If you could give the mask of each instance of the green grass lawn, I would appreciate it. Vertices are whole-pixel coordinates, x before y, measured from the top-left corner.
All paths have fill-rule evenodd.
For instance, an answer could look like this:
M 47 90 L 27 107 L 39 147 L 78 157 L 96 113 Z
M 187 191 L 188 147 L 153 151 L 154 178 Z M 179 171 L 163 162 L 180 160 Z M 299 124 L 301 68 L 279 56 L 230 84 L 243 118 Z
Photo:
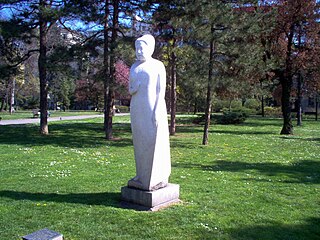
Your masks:
M 20 110 L 22 111 L 17 111 L 12 114 L 11 114 L 7 112 L 0 112 L 0 117 L 4 120 L 23 119 L 28 119 L 33 118 L 33 115 L 32 110 Z M 87 115 L 91 115 L 102 114 L 101 112 L 89 111 L 49 111 L 50 113 L 50 117 L 70 116 Z
M 39 136 L 37 125 L 0 126 L 0 239 L 18 239 L 22 236 L 43 228 L 48 228 L 63 234 L 66 240 L 77 239 L 208 239 L 258 239 L 269 240 L 280 239 L 300 240 L 320 239 L 320 123 L 313 121 L 305 121 L 303 126 L 295 129 L 295 136 L 280 136 L 281 120 L 251 118 L 241 125 L 214 125 L 210 127 L 209 146 L 202 146 L 202 126 L 193 126 L 188 116 L 180 117 L 176 135 L 171 137 L 172 173 L 170 182 L 180 184 L 180 195 L 183 203 L 158 212 L 140 212 L 121 208 L 119 204 L 120 198 L 120 190 L 135 173 L 129 118 L 125 117 L 115 117 L 114 133 L 117 141 L 106 141 L 102 130 L 103 118 L 77 121 L 63 121 L 49 124 L 50 136 Z

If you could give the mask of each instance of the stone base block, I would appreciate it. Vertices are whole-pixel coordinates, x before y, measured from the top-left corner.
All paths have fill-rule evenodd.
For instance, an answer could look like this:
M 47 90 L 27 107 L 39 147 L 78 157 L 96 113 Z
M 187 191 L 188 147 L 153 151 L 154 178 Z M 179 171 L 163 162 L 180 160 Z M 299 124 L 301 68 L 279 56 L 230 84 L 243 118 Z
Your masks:
M 161 209 L 180 202 L 179 197 L 179 184 L 169 184 L 165 187 L 157 190 L 151 191 L 144 191 L 139 189 L 131 188 L 126 186 L 121 188 L 121 197 L 122 201 L 121 203 L 122 207 L 145 211 L 157 211 Z
M 28 235 L 22 237 L 23 240 L 63 240 L 63 235 L 54 231 L 50 230 L 46 228 L 45 228 Z

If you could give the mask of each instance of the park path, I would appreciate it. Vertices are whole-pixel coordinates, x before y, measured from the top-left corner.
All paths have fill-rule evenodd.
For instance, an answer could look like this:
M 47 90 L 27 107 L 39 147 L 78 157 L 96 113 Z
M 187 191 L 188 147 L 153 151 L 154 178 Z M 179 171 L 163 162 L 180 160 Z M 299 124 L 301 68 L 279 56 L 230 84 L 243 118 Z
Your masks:
M 71 120 L 86 119 L 104 117 L 104 115 L 102 114 L 98 115 L 91 115 L 73 116 L 54 117 L 49 117 L 47 122 L 58 121 Z M 40 125 L 40 118 L 31 118 L 29 119 L 25 119 L 7 120 L 2 120 L 0 121 L 0 125 L 11 125 L 24 124 L 39 123 Z

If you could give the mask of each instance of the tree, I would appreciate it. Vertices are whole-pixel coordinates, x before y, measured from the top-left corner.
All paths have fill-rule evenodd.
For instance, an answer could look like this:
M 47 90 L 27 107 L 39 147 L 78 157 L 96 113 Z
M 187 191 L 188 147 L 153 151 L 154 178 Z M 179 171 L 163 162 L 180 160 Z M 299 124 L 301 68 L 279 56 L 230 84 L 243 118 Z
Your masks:
M 276 1 L 264 1 L 264 4 L 270 6 L 273 10 L 275 22 L 273 30 L 268 37 L 271 45 L 270 58 L 275 64 L 271 70 L 279 80 L 282 88 L 282 96 L 281 100 L 283 119 L 283 126 L 280 134 L 293 134 L 293 128 L 291 112 L 291 97 L 293 85 L 293 78 L 300 70 L 308 71 L 314 69 L 319 63 L 319 47 L 317 43 L 319 40 L 319 25 L 316 13 L 317 4 L 315 0 L 310 0 L 302 2 L 295 0 L 286 1 L 284 0 L 280 0 Z
M 121 35 L 124 36 L 124 32 L 121 25 L 124 23 L 119 21 L 120 17 L 126 18 L 127 14 L 131 14 L 145 4 L 145 1 L 124 1 L 116 0 L 112 1 L 106 0 L 90 0 L 90 6 L 80 1 L 74 1 L 75 6 L 72 6 L 76 9 L 78 9 L 76 14 L 82 21 L 93 23 L 95 27 L 91 32 L 91 36 L 89 37 L 90 41 L 94 41 L 103 48 L 103 64 L 101 67 L 101 72 L 100 76 L 103 82 L 104 96 L 104 130 L 106 139 L 111 140 L 113 136 L 112 124 L 114 111 L 114 106 L 116 83 L 116 73 L 117 51 L 117 47 Z
M 283 117 L 283 126 L 280 134 L 293 134 L 293 129 L 291 111 L 291 99 L 294 86 L 294 78 L 300 79 L 298 76 L 300 72 L 309 72 L 312 76 L 319 70 L 315 67 L 319 65 L 319 46 L 315 43 L 319 41 L 319 25 L 317 21 L 316 1 L 311 0 L 303 2 L 295 0 L 266 1 L 255 4 L 240 5 L 235 9 L 239 19 L 244 17 L 246 24 L 233 28 L 238 34 L 237 40 L 233 46 L 238 54 L 236 62 L 240 70 L 239 75 L 242 78 L 247 78 L 250 85 L 259 84 L 262 86 L 268 86 L 280 84 L 281 88 L 281 101 Z
M 204 53 L 207 55 L 207 59 L 206 63 L 208 71 L 207 76 L 207 88 L 205 116 L 205 122 L 203 138 L 202 142 L 204 145 L 208 144 L 208 140 L 210 121 L 212 100 L 213 98 L 214 82 L 219 76 L 223 74 L 223 68 L 224 62 L 223 57 L 225 53 L 221 51 L 223 48 L 223 36 L 225 36 L 227 31 L 231 24 L 230 21 L 231 5 L 226 1 L 218 1 L 214 2 L 210 1 L 200 1 L 196 3 L 187 3 L 184 9 L 187 13 L 187 19 L 183 19 L 188 23 L 187 30 L 192 37 L 188 41 L 195 47 L 202 48 Z
M 1 90 L 2 94 L 2 98 L 1 102 L 0 111 L 4 109 L 9 108 L 10 115 L 14 112 L 13 103 L 14 105 L 15 88 L 16 84 L 20 84 L 23 80 L 23 75 L 24 67 L 21 60 L 23 52 L 22 48 L 21 43 L 17 38 L 17 33 L 12 33 L 9 29 L 12 25 L 1 20 L 0 25 L 0 76 L 2 88 Z M 17 78 L 20 81 L 16 81 Z M 16 29 L 18 33 L 19 31 Z
M 50 134 L 49 133 L 47 119 L 48 104 L 47 97 L 48 99 L 48 94 L 47 71 L 47 41 L 48 25 L 49 23 L 47 19 L 46 12 L 51 6 L 48 6 L 45 0 L 40 0 L 39 3 L 39 16 L 38 14 L 39 20 L 39 51 L 38 66 L 39 70 L 40 90 L 40 133 L 44 135 Z
M 7 21 L 15 25 L 15 29 L 20 29 L 20 37 L 25 41 L 29 38 L 36 37 L 39 41 L 39 48 L 29 51 L 24 60 L 33 52 L 37 51 L 39 52 L 38 63 L 40 90 L 40 133 L 46 136 L 49 132 L 47 119 L 48 103 L 48 80 L 47 76 L 48 70 L 48 51 L 47 47 L 48 41 L 48 33 L 51 27 L 60 19 L 64 16 L 68 15 L 69 13 L 66 8 L 68 1 L 50 0 L 30 0 L 32 1 L 22 0 L 12 1 L 8 0 L 4 0 L 2 4 L 2 9 L 6 8 L 10 9 L 12 14 Z
M 153 16 L 153 20 L 155 21 L 157 30 L 160 34 L 161 39 L 164 46 L 166 46 L 168 57 L 168 61 L 170 84 L 170 127 L 169 129 L 170 135 L 175 135 L 176 129 L 176 120 L 177 98 L 177 58 L 176 53 L 177 45 L 179 41 L 179 37 L 177 33 L 179 26 L 175 25 L 177 16 L 181 16 L 181 6 L 179 5 L 179 1 L 169 1 L 171 2 L 163 1 L 159 1 L 159 6 Z
M 112 20 L 112 26 L 110 46 L 110 53 L 109 51 L 108 30 L 103 30 L 108 34 L 105 34 L 104 43 L 104 59 L 106 59 L 109 54 L 110 59 L 108 64 L 106 60 L 104 61 L 105 67 L 104 65 L 106 75 L 105 92 L 106 92 L 105 109 L 105 123 L 104 121 L 106 139 L 110 140 L 113 138 L 112 125 L 112 121 L 114 112 L 114 102 L 115 94 L 114 90 L 115 68 L 115 64 L 116 60 L 115 51 L 117 44 L 117 40 L 119 24 L 119 1 L 115 0 L 112 4 L 113 9 Z M 106 8 L 106 16 L 108 16 L 109 12 Z M 109 7 L 107 4 L 105 7 Z M 108 2 L 106 0 L 106 5 Z M 107 27 L 107 25 L 104 26 Z
M 129 75 L 130 69 L 123 60 L 118 60 L 115 64 L 115 83 L 116 81 L 115 88 L 115 92 L 117 96 L 121 97 L 128 98 L 129 92 L 128 93 L 129 83 Z

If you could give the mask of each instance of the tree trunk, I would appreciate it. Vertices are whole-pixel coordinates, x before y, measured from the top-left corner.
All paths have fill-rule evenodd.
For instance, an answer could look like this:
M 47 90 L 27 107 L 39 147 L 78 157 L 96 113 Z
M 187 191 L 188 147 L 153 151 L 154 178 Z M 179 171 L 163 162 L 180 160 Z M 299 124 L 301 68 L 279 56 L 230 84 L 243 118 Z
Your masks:
M 109 89 L 107 98 L 106 115 L 107 113 L 106 126 L 105 132 L 106 134 L 106 139 L 111 140 L 113 137 L 113 133 L 112 126 L 114 111 L 114 99 L 115 93 L 114 95 L 115 69 L 115 53 L 117 37 L 119 8 L 119 0 L 115 0 L 114 2 L 113 0 L 113 16 L 112 20 L 113 22 L 111 39 L 110 48 L 110 72 L 108 86 Z
M 9 82 L 6 87 L 5 103 L 4 110 L 7 111 L 8 110 L 9 102 L 10 88 Z
M 315 120 L 318 121 L 318 114 L 319 100 L 319 95 L 316 96 L 316 100 L 315 109 L 316 107 L 315 112 Z
M 3 97 L 1 101 L 1 105 L 0 109 L 1 113 L 3 111 L 5 111 L 6 104 L 8 93 L 7 87 L 8 88 L 6 85 L 6 89 Z
M 5 99 L 5 98 L 4 96 L 1 100 L 0 112 L 4 111 Z
M 297 106 L 296 104 L 297 110 L 297 126 L 301 126 L 302 124 L 302 108 L 301 104 L 302 100 L 302 77 L 300 71 L 298 75 L 297 94 Z
M 15 80 L 13 77 L 10 81 L 10 90 L 9 97 L 10 95 L 9 104 L 9 110 L 10 114 L 13 114 L 14 110 L 14 104 L 15 88 Z
M 104 27 L 104 74 L 105 78 L 104 85 L 104 129 L 106 137 L 107 139 L 108 131 L 107 133 L 108 127 L 108 119 L 109 112 L 107 111 L 108 99 L 109 89 L 110 79 L 109 60 L 109 48 L 108 29 L 109 7 L 109 0 L 105 0 L 105 8 Z
M 286 67 L 284 71 L 280 71 L 280 81 L 282 88 L 282 105 L 283 123 L 283 127 L 281 131 L 281 134 L 288 135 L 293 134 L 293 127 L 291 113 L 291 103 L 290 101 L 292 85 L 292 68 L 293 64 L 292 59 L 292 49 L 293 41 L 295 26 L 293 23 L 290 27 L 290 31 L 288 35 L 287 46 L 286 57 L 286 61 L 285 65 Z
M 283 122 L 283 126 L 281 132 L 281 134 L 288 135 L 293 134 L 293 129 L 291 113 L 291 104 L 290 100 L 292 84 L 292 77 L 288 75 L 284 77 L 283 73 L 280 79 L 280 80 L 282 88 L 282 99 L 281 97 L 282 103 L 282 108 Z
M 170 129 L 170 135 L 174 135 L 176 131 L 176 106 L 177 102 L 176 85 L 176 56 L 174 51 L 175 43 L 175 39 L 173 42 L 173 46 L 171 54 L 171 100 L 171 110 Z
M 211 113 L 212 97 L 212 89 L 213 67 L 213 59 L 214 47 L 214 43 L 213 39 L 211 39 L 210 43 L 210 47 L 209 66 L 208 80 L 207 93 L 206 105 L 205 118 L 205 122 L 203 138 L 202 144 L 205 145 L 209 144 L 208 143 L 208 139 L 210 122 Z M 213 30 L 213 25 L 212 27 L 212 32 Z
M 106 122 L 107 126 L 106 131 L 106 139 L 109 140 L 113 139 L 113 130 L 112 126 L 113 122 L 114 108 L 114 92 L 112 89 L 112 87 L 109 88 L 109 89 L 107 101 L 107 118 Z
M 229 108 L 229 112 L 231 112 L 232 108 L 232 101 L 234 100 L 230 99 L 229 103 L 229 107 L 227 108 Z
M 43 13 L 40 13 L 39 23 L 40 27 L 40 52 L 38 60 L 39 75 L 40 81 L 40 133 L 44 135 L 50 134 L 49 133 L 48 129 L 47 114 L 47 108 L 48 86 L 46 76 L 46 67 L 47 55 L 46 57 L 47 50 L 46 46 L 47 42 L 47 32 L 48 28 L 47 26 L 47 22 L 44 18 Z M 45 2 L 44 0 L 40 0 L 40 9 L 44 10 L 45 6 Z
M 260 82 L 262 94 L 261 95 L 261 111 L 262 117 L 265 117 L 265 107 L 264 109 L 265 105 L 264 101 L 263 86 L 263 79 L 261 79 Z M 266 73 L 266 77 L 268 80 L 268 77 Z
M 261 103 L 261 107 L 262 117 L 265 117 L 265 109 L 264 100 L 264 96 L 262 95 Z
M 203 138 L 202 144 L 205 145 L 209 144 L 208 143 L 209 128 L 210 124 L 211 113 L 212 95 L 212 88 L 210 83 L 209 82 L 207 89 L 207 101 L 206 99 L 207 104 L 205 114 L 205 122 Z

